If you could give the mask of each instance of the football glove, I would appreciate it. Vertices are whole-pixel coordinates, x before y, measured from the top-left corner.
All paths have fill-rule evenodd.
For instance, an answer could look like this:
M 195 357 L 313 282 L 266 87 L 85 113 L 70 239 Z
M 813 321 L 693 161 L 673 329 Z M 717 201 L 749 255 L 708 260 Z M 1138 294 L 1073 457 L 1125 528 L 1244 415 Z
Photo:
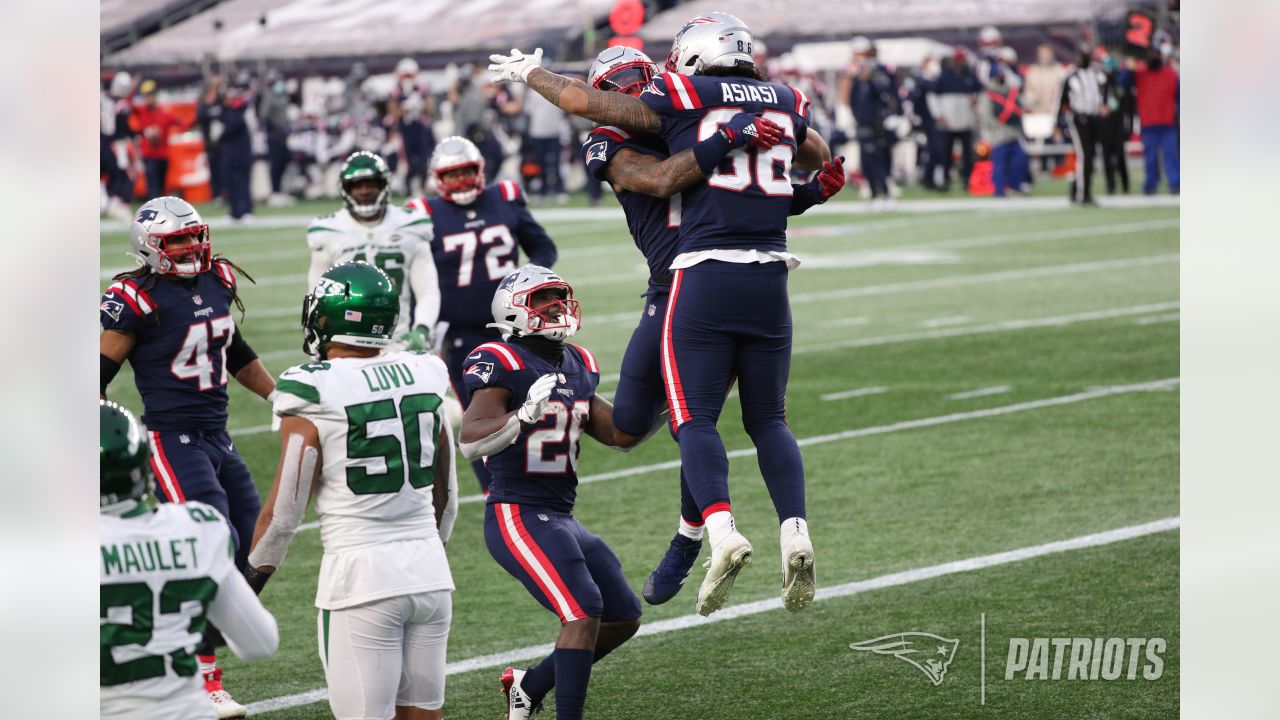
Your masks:
M 815 178 L 824 200 L 836 195 L 843 187 L 846 181 L 843 165 L 844 157 L 839 155 L 834 160 L 824 163 L 822 169 Z
M 739 148 L 748 145 L 764 149 L 768 149 L 780 142 L 783 135 L 783 130 L 780 126 L 761 116 L 744 113 L 739 113 L 722 126 L 719 131 L 729 143 L 732 148 Z
M 425 326 L 420 325 L 407 332 L 397 339 L 405 343 L 405 349 L 412 352 L 424 352 L 428 351 L 433 347 L 431 330 Z
M 494 54 L 490 55 L 491 64 L 487 68 L 492 73 L 491 82 L 495 83 L 508 81 L 513 82 L 527 83 L 528 75 L 535 69 L 541 66 L 542 48 L 537 48 L 532 55 L 525 55 L 522 51 L 513 48 L 510 55 Z
M 538 378 L 530 387 L 525 401 L 515 414 L 520 422 L 531 425 L 536 423 L 543 417 L 544 409 L 552 391 L 557 383 L 557 376 L 553 373 L 548 373 Z

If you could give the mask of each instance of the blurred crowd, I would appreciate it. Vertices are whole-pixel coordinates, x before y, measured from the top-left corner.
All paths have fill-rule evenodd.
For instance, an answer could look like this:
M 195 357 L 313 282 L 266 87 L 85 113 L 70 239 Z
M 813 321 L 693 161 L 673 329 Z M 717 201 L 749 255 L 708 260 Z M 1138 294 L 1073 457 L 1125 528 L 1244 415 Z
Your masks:
M 532 203 L 564 203 L 569 190 L 585 189 L 594 205 L 603 189 L 583 173 L 576 149 L 591 127 L 518 85 L 491 85 L 481 64 L 425 70 L 407 56 L 388 74 L 373 76 L 357 61 L 345 78 L 287 78 L 275 69 L 209 75 L 201 87 L 159 89 L 154 81 L 125 72 L 105 73 L 101 92 L 103 212 L 125 218 L 133 201 L 176 191 L 195 201 L 225 203 L 233 220 L 252 218 L 255 201 L 285 207 L 300 198 L 337 197 L 337 168 L 349 153 L 365 149 L 382 155 L 393 169 L 395 194 L 414 198 L 431 192 L 427 164 L 438 139 L 457 134 L 471 139 L 484 154 L 486 178 L 520 179 Z M 854 37 L 851 62 L 842 72 L 803 71 L 785 55 L 774 59 L 760 42 L 756 60 L 770 78 L 800 87 L 813 101 L 813 126 L 843 155 L 865 198 L 886 205 L 909 183 L 946 193 L 956 185 L 970 193 L 1000 196 L 1029 193 L 1038 174 L 1072 177 L 1072 200 L 1091 204 L 1094 165 L 1102 165 L 1107 193 L 1130 192 L 1126 147 L 1140 137 L 1146 171 L 1144 192 L 1154 192 L 1163 173 L 1171 193 L 1179 191 L 1177 50 L 1167 34 L 1158 33 L 1147 51 L 1082 45 L 1072 58 L 1061 57 L 1050 44 L 1038 47 L 1031 62 L 1024 64 L 994 26 L 981 29 L 974 49 L 959 45 L 947 56 L 926 56 L 914 67 L 881 64 L 875 41 Z

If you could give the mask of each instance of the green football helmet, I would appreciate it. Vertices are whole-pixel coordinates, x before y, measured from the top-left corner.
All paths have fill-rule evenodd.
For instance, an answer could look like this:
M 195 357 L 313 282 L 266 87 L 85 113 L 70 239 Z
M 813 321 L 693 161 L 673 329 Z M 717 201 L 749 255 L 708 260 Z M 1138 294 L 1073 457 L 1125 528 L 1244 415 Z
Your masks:
M 140 501 L 150 492 L 153 484 L 153 476 L 149 461 L 149 444 L 143 427 L 131 412 L 115 402 L 100 399 L 100 512 L 108 512 L 132 508 L 134 504 L 126 504 L 129 500 Z
M 383 212 L 388 204 L 390 171 L 388 165 L 382 157 L 369 151 L 359 151 L 347 156 L 340 173 L 340 193 L 349 211 L 358 218 L 372 218 Z M 381 189 L 374 203 L 365 205 L 359 204 L 351 192 L 351 188 L 356 182 L 367 179 L 375 179 L 380 183 Z
M 362 347 L 384 348 L 391 344 L 400 309 L 398 292 L 391 280 L 380 268 L 361 261 L 351 261 L 331 267 L 304 299 L 302 315 L 304 334 L 304 353 L 323 360 L 326 346 L 332 342 Z

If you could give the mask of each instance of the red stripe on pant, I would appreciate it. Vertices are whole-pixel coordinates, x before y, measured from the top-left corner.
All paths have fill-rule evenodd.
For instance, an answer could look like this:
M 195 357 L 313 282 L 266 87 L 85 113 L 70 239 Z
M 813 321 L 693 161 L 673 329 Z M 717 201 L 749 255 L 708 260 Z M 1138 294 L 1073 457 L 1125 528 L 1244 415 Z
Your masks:
M 545 554 L 528 533 L 523 523 L 518 504 L 497 503 L 495 507 L 501 535 L 508 549 L 551 603 L 563 623 L 583 619 L 587 617 Z M 508 514 L 513 527 L 508 526 Z
M 176 474 L 173 470 L 163 450 L 158 432 L 152 431 L 151 435 L 153 448 L 153 454 L 151 460 L 153 471 L 158 479 L 161 490 L 169 502 L 185 502 L 185 496 L 178 482 Z
M 668 305 L 664 321 L 662 351 L 664 385 L 670 410 L 670 422 L 673 431 L 677 431 L 682 424 L 690 419 L 676 362 L 672 326 L 674 312 L 682 281 L 683 269 L 678 269 L 674 273 Z

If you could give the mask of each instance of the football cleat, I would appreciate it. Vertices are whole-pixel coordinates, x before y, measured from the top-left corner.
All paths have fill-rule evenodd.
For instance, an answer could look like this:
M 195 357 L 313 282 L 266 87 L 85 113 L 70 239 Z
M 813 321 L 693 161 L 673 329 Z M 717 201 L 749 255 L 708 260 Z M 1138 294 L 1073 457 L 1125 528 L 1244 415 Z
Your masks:
M 816 590 L 816 583 L 814 565 L 814 550 L 807 535 L 799 533 L 793 535 L 782 548 L 782 572 L 783 582 L 782 597 L 785 608 L 792 612 L 797 612 L 812 604 Z
M 221 679 L 223 670 L 219 668 L 205 674 L 205 690 L 217 713 L 218 720 L 225 720 L 235 718 L 245 718 L 247 714 L 247 708 L 233 699 L 229 693 L 224 689 Z
M 753 550 L 748 540 L 738 532 L 733 531 L 712 547 L 711 557 L 704 565 L 708 570 L 700 588 L 696 605 L 697 614 L 707 616 L 721 608 L 727 601 L 737 574 L 751 562 Z
M 658 565 L 647 577 L 644 584 L 642 594 L 646 602 L 652 605 L 657 605 L 667 602 L 678 594 L 689 575 L 700 553 L 702 542 L 677 533 L 672 540 L 666 553 Z
M 525 720 L 531 717 L 535 711 L 539 709 L 524 692 L 520 686 L 521 680 L 527 671 L 514 668 L 506 668 L 501 677 L 502 690 L 507 700 L 508 712 L 507 716 L 508 720 Z

